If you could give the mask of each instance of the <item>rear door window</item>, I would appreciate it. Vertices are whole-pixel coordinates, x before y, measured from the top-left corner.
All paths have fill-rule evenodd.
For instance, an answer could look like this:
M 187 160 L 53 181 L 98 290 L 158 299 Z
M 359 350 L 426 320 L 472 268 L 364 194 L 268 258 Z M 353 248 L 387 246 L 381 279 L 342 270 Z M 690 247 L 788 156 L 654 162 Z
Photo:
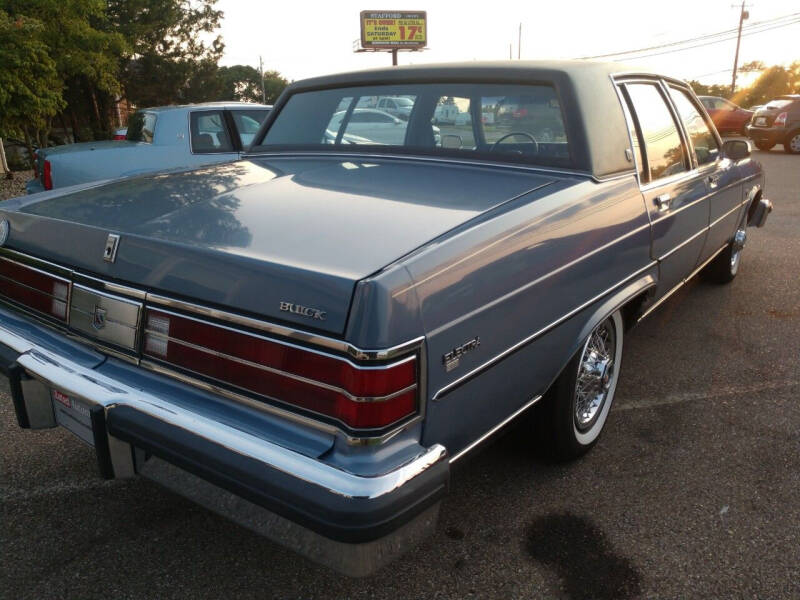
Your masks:
M 669 91 L 676 108 L 684 125 L 685 130 L 691 142 L 699 165 L 713 163 L 719 157 L 719 146 L 715 137 L 701 113 L 690 98 L 686 91 L 670 86 Z
M 230 138 L 222 110 L 216 111 L 199 111 L 190 113 L 191 144 L 193 153 L 210 153 L 233 152 L 233 146 Z
M 672 176 L 688 170 L 687 157 L 676 123 L 668 106 L 657 85 L 648 83 L 625 84 L 640 127 L 651 181 Z

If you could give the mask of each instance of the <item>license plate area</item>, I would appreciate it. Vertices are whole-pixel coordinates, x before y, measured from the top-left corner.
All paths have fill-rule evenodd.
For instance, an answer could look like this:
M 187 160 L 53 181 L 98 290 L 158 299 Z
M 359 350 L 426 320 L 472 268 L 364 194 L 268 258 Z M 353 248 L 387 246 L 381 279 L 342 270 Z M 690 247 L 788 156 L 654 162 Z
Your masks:
M 56 389 L 51 389 L 51 396 L 56 423 L 74 434 L 89 445 L 94 446 L 94 438 L 91 417 L 90 406 L 82 400 L 66 394 Z
M 758 126 L 765 126 L 766 124 L 766 118 L 764 117 L 759 117 L 755 120 L 755 124 Z

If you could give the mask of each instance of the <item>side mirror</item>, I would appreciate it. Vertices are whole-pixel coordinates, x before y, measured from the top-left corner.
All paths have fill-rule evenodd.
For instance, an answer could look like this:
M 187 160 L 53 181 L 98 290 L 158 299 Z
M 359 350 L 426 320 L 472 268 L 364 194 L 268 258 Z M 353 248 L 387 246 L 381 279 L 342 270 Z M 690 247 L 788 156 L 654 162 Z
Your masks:
M 722 154 L 726 157 L 732 160 L 739 160 L 751 157 L 752 149 L 749 141 L 743 140 L 728 140 L 723 143 Z

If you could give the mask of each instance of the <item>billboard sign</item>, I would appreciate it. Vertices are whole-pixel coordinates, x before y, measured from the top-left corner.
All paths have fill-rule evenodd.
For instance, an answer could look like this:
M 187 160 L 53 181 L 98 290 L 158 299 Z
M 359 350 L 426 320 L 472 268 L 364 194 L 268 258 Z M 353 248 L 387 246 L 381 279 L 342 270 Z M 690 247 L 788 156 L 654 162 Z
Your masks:
M 363 48 L 386 49 L 390 50 L 399 49 L 421 49 L 427 45 L 427 24 L 425 11 L 362 11 L 360 15 L 361 19 L 361 44 Z

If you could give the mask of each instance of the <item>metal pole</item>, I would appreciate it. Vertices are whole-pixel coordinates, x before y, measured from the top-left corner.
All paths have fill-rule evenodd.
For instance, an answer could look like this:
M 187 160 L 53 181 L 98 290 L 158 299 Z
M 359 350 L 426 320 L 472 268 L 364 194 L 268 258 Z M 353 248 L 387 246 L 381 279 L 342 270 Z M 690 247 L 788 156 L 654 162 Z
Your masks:
M 398 51 L 397 49 L 393 49 L 391 50 L 392 56 L 392 63 L 393 67 L 398 65 L 397 56 Z
M 745 18 L 745 1 L 743 0 L 741 6 L 740 19 L 739 24 L 735 57 L 733 67 L 731 90 L 731 97 L 735 92 L 735 88 L 737 75 L 738 63 L 738 58 L 739 54 L 741 37 L 743 22 Z
M 266 104 L 265 86 L 263 70 L 263 61 L 261 56 L 259 56 L 259 70 L 261 82 L 262 94 L 262 104 Z
M 512 52 L 512 45 L 514 45 L 510 43 L 509 46 L 509 59 L 510 61 L 513 57 Z
M 522 24 L 521 21 L 519 25 L 518 36 L 518 61 L 521 57 L 521 36 Z

